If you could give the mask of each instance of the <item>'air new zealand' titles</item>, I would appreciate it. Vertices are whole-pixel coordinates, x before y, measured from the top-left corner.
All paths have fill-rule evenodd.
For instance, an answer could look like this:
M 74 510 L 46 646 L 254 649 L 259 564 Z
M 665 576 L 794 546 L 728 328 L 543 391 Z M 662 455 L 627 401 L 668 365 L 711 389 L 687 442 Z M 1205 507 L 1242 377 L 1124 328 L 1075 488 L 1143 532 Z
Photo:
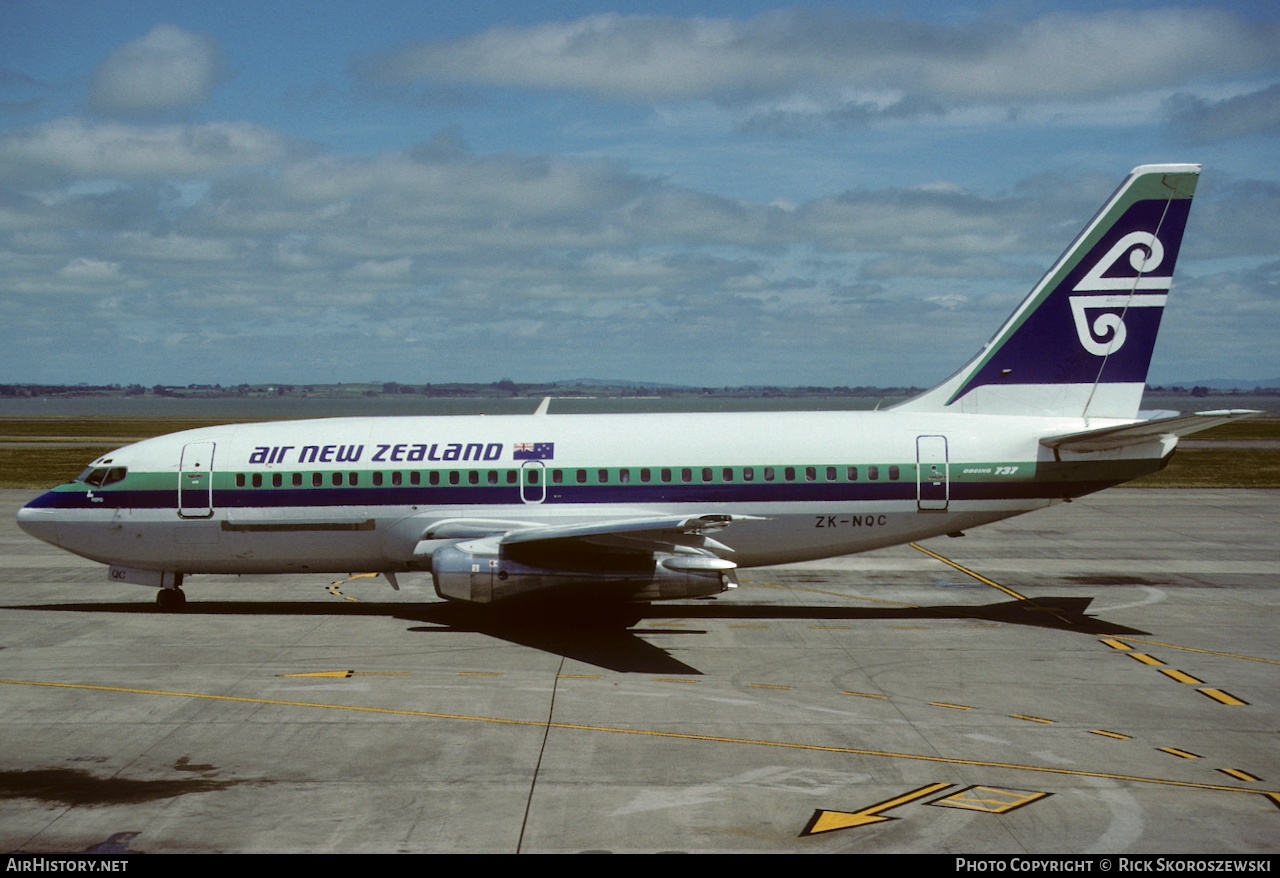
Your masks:
M 35 498 L 18 513 L 21 527 L 42 540 L 109 565 L 111 579 L 158 587 L 161 607 L 181 607 L 183 578 L 202 573 L 382 572 L 430 571 L 440 597 L 484 604 L 535 591 L 634 601 L 708 596 L 734 586 L 736 568 L 854 553 L 974 527 L 1134 479 L 1164 467 L 1180 436 L 1248 413 L 1236 411 L 1140 417 L 1138 409 L 1200 167 L 1193 165 L 1148 165 L 1134 170 L 985 347 L 960 371 L 930 391 L 886 411 L 741 414 L 549 415 L 545 402 L 533 416 L 335 419 L 204 428 L 138 442 L 97 459 L 76 480 Z

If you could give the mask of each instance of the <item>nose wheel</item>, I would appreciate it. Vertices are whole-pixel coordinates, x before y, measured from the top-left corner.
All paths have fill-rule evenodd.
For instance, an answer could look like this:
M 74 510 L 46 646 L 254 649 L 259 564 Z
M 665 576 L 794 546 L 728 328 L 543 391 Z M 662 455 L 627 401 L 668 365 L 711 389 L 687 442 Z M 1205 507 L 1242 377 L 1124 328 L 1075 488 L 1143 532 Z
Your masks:
M 185 593 L 179 588 L 165 588 L 159 590 L 156 597 L 157 608 L 162 612 L 180 612 L 185 608 L 186 598 Z

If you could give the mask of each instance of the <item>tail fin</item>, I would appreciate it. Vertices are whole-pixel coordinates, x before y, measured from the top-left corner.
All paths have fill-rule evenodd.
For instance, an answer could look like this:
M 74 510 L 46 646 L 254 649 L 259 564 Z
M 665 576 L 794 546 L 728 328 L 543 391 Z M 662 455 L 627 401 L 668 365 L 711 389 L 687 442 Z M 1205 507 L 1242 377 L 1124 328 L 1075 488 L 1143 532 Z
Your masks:
M 1136 167 L 985 347 L 969 364 L 939 386 L 899 405 L 898 410 L 937 411 L 1133 419 L 1137 415 L 1160 322 L 1200 168 L 1192 163 Z

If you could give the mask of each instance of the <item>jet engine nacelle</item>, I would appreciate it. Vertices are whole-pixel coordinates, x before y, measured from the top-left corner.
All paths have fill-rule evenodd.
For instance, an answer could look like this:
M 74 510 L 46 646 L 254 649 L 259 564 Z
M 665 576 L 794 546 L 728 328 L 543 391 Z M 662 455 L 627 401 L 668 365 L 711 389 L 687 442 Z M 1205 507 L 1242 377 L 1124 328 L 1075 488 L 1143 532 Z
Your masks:
M 620 555 L 616 553 L 578 553 L 561 555 L 522 551 L 520 546 L 493 548 L 493 542 L 476 541 L 439 547 L 432 554 L 432 573 L 436 594 L 445 599 L 477 603 L 489 603 L 546 589 L 562 590 L 578 586 L 591 595 L 633 601 L 664 600 L 710 596 L 737 586 L 735 565 L 708 552 Z

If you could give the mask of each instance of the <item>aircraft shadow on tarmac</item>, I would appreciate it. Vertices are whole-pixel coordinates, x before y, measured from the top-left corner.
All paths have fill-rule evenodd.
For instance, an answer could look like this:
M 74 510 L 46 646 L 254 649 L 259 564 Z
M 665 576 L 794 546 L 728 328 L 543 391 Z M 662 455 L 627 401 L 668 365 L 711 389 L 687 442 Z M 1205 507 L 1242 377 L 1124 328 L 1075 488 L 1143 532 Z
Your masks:
M 634 629 L 641 620 L 798 620 L 807 621 L 968 620 L 1014 624 L 1100 636 L 1146 635 L 1150 633 L 1119 625 L 1085 614 L 1092 597 L 1045 597 L 974 606 L 934 606 L 874 608 L 818 606 L 776 606 L 705 602 L 694 604 L 596 606 L 523 601 L 509 607 L 475 606 L 445 602 L 420 604 L 384 603 L 189 601 L 181 615 L 238 616 L 274 615 L 297 616 L 382 616 L 417 623 L 407 631 L 418 633 L 478 633 L 613 671 L 696 675 L 701 673 L 645 638 L 685 637 L 707 633 L 696 629 Z M 156 614 L 154 604 L 116 602 L 10 606 L 3 609 L 141 614 Z

